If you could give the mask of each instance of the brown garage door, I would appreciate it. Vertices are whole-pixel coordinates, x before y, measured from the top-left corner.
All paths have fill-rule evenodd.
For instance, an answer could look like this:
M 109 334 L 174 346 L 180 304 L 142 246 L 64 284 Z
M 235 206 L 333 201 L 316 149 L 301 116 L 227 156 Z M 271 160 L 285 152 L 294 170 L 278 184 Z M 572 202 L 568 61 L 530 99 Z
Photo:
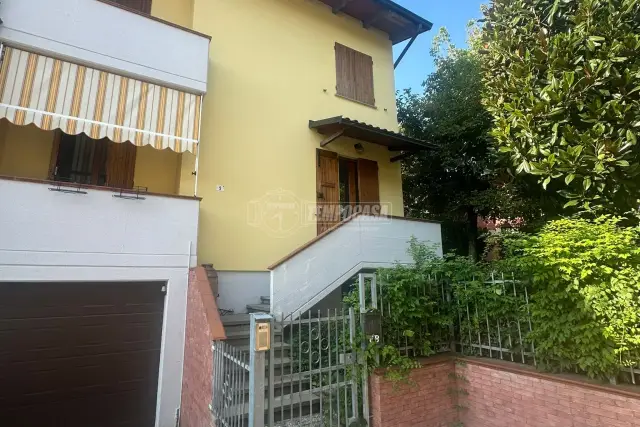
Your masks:
M 121 426 L 150 427 L 154 426 L 163 316 L 164 296 L 163 283 L 0 283 L 0 426 L 15 427 L 42 427 L 46 426 L 83 427 L 108 427 Z

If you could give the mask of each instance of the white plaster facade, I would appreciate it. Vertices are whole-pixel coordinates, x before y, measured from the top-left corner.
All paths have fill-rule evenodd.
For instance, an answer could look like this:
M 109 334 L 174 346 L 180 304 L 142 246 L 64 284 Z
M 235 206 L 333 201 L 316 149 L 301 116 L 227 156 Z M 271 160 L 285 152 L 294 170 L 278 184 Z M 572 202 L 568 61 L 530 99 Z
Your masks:
M 161 281 L 167 283 L 164 314 L 156 415 L 156 427 L 175 427 L 176 409 L 180 406 L 187 292 L 189 268 L 196 265 L 196 257 L 199 203 L 197 199 L 176 198 L 146 195 L 144 200 L 130 200 L 113 197 L 116 193 L 108 190 L 86 189 L 86 194 L 64 193 L 50 190 L 54 185 L 0 179 L 0 281 L 14 282 L 109 281 Z
M 4 21 L 0 28 L 0 41 L 24 49 L 108 71 L 198 94 L 206 93 L 210 38 L 95 0 L 3 0 L 0 4 L 0 17 Z

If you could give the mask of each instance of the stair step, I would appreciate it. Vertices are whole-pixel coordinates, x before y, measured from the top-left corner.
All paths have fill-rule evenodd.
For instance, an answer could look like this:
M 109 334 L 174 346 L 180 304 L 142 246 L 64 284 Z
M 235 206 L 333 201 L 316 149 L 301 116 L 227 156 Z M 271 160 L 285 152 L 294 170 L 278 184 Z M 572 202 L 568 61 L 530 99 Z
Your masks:
M 234 314 L 230 315 L 222 316 L 220 318 L 224 326 L 237 326 L 246 324 L 248 329 L 250 322 L 250 314 Z
M 297 408 L 299 405 L 312 404 L 318 403 L 323 392 L 326 392 L 329 386 L 321 388 L 315 388 L 311 390 L 305 390 L 300 392 L 274 397 L 274 411 L 282 407 L 287 408 L 292 406 Z M 226 416 L 248 416 L 248 402 L 243 405 L 235 405 L 226 409 Z M 336 389 L 341 388 L 350 383 L 341 383 L 335 385 Z M 269 401 L 265 400 L 265 412 L 269 407 Z
M 251 312 L 258 313 L 258 312 L 263 313 L 269 313 L 270 311 L 270 305 L 268 304 L 248 304 L 247 307 L 246 305 L 247 309 L 251 314 Z
M 261 296 L 260 299 L 262 304 L 270 304 L 270 296 Z

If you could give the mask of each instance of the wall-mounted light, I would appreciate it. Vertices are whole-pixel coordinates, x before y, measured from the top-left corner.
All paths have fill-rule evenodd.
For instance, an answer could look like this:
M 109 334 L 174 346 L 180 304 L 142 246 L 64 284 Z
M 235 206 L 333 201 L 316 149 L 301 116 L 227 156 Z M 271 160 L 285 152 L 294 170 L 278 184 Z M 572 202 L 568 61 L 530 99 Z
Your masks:
M 359 154 L 362 154 L 364 152 L 364 148 L 362 144 L 360 143 L 358 143 L 354 144 L 354 146 L 355 151 Z

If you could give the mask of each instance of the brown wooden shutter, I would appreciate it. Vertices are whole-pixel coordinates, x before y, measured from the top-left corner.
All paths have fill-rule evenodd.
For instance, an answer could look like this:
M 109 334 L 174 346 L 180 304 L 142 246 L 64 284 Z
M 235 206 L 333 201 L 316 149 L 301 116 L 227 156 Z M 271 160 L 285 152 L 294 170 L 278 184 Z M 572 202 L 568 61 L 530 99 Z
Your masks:
M 317 232 L 320 234 L 332 227 L 340 221 L 340 214 L 339 173 L 339 162 L 337 154 L 324 150 L 317 150 Z
M 377 162 L 363 159 L 358 159 L 357 167 L 358 171 L 359 201 L 360 205 L 378 205 L 380 202 L 378 173 L 378 166 Z
M 356 52 L 355 61 L 356 89 L 356 100 L 369 105 L 375 105 L 373 71 L 373 62 L 371 57 L 362 53 Z
M 128 7 L 135 10 L 143 13 L 150 14 L 151 12 L 151 6 L 152 0 L 110 0 L 123 6 Z
M 373 62 L 372 57 L 347 47 L 338 43 L 335 44 L 336 66 L 336 93 L 340 96 L 370 105 L 375 105 L 373 73 Z
M 136 156 L 136 146 L 127 142 L 122 143 L 110 143 L 107 156 L 106 174 L 107 186 L 117 188 L 123 188 L 130 189 L 133 187 Z

